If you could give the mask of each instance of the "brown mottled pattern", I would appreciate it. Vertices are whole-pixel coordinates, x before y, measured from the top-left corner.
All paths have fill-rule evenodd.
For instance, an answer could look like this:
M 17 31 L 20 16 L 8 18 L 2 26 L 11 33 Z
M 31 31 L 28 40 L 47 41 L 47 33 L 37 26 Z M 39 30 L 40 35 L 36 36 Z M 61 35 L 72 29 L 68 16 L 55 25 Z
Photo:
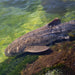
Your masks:
M 72 20 L 72 21 L 60 24 L 60 19 L 57 18 L 53 20 L 53 21 L 46 25 L 42 27 L 28 33 L 22 36 L 14 41 L 9 45 L 8 46 L 5 50 L 5 55 L 8 56 L 14 56 L 15 55 L 24 53 L 26 49 L 26 53 L 27 51 L 30 52 L 36 52 L 34 51 L 39 52 L 42 52 L 44 50 L 44 51 L 48 49 L 48 47 L 44 49 L 44 48 L 40 48 L 47 45 L 53 42 L 54 41 L 58 40 L 61 34 L 63 33 L 67 34 L 66 33 L 75 29 L 75 20 Z M 30 47 L 33 49 L 30 50 L 32 51 L 30 51 L 25 48 L 30 46 L 34 46 L 35 46 L 39 47 L 40 51 L 35 48 L 35 51 L 33 48 L 33 47 Z

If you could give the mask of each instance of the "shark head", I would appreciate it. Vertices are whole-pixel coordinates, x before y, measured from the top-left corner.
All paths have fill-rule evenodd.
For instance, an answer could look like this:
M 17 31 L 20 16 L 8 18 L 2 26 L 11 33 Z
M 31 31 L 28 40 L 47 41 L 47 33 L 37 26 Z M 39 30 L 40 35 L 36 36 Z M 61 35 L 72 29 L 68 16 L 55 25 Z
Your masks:
M 24 49 L 25 47 L 18 46 L 14 44 L 12 44 L 8 45 L 8 46 L 5 50 L 5 55 L 9 57 L 10 56 L 14 56 L 22 54 L 24 51 Z

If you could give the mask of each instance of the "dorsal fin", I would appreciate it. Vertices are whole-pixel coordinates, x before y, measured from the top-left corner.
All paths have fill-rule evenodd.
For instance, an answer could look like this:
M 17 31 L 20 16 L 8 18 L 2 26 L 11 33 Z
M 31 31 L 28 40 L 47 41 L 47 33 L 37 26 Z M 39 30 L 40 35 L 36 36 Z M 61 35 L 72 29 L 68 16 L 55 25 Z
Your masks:
M 55 18 L 53 21 L 48 24 L 48 26 L 52 26 L 57 25 L 61 23 L 61 20 L 59 18 Z

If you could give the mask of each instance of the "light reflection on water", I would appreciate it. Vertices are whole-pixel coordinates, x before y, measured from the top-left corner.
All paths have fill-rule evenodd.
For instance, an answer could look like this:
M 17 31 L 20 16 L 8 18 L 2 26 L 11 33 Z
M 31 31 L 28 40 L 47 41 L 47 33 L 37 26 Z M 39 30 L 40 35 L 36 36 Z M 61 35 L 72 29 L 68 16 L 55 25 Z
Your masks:
M 0 60 L 1 58 L 0 62 L 1 62 L 6 58 L 4 54 L 4 50 L 7 46 L 9 44 L 14 40 L 19 37 L 26 33 L 42 26 L 45 24 L 46 24 L 52 20 L 56 17 L 59 17 L 60 18 L 64 21 L 68 21 L 74 19 L 75 19 L 75 14 L 74 16 L 75 10 L 75 0 L 0 0 Z M 63 19 L 62 18 L 63 17 Z
M 46 12 L 51 13 L 55 13 L 56 15 L 56 13 L 60 14 L 64 14 L 66 12 L 70 11 L 74 11 L 75 9 L 75 0 L 42 0 L 42 3 L 41 3 L 43 6 L 45 11 L 46 9 Z

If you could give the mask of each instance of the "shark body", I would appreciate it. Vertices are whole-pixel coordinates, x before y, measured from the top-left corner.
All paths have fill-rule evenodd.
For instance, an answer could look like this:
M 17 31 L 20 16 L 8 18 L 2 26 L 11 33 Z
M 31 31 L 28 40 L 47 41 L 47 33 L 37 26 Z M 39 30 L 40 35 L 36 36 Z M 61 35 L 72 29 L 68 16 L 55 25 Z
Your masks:
M 51 22 L 42 27 L 32 31 L 22 36 L 14 41 L 10 44 L 8 46 L 5 50 L 5 55 L 9 57 L 9 56 L 13 56 L 21 54 L 25 52 L 30 52 L 34 53 L 41 52 L 48 50 L 50 47 L 47 45 L 50 44 L 55 41 L 61 39 L 63 39 L 64 38 L 65 40 L 65 35 L 73 30 L 75 30 L 75 20 L 70 21 L 65 23 L 61 23 L 61 20 L 57 18 L 55 19 Z

